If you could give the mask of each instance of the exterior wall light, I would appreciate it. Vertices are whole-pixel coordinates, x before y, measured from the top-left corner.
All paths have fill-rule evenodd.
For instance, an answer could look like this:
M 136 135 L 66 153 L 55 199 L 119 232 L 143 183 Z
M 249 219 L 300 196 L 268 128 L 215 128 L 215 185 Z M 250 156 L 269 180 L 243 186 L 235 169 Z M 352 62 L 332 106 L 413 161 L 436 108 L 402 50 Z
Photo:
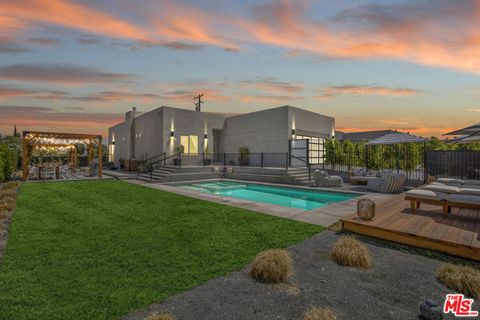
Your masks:
M 206 132 L 204 135 L 204 139 L 207 140 L 208 138 L 208 136 Z
M 112 145 L 115 145 L 115 141 L 112 141 Z
M 292 135 L 295 135 L 295 129 L 292 129 Z
M 175 131 L 171 130 L 170 135 L 170 137 L 174 137 L 174 132 Z

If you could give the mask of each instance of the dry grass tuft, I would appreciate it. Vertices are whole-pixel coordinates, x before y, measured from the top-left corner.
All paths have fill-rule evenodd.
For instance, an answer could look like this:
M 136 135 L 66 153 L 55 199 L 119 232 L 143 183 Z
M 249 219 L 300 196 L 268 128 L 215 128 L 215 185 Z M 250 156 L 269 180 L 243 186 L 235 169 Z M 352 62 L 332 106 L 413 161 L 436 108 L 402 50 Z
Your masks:
M 15 198 L 16 198 L 17 194 L 17 193 L 16 189 L 5 189 L 7 190 L 0 191 L 0 200 L 1 200 L 6 197 Z
M 319 308 L 313 307 L 306 311 L 303 315 L 303 320 L 337 320 L 337 315 L 332 309 L 328 308 Z
M 15 199 L 8 196 L 4 196 L 6 197 L 0 198 L 0 210 L 4 210 L 7 211 L 12 210 L 14 209 L 16 205 L 16 201 Z
M 169 313 L 162 313 L 160 314 L 156 313 L 146 318 L 145 320 L 175 320 L 174 316 Z
M 437 279 L 447 287 L 460 293 L 462 293 L 466 296 L 476 299 L 480 299 L 480 271 L 471 267 L 447 263 L 440 266 L 437 271 Z
M 292 267 L 292 260 L 287 250 L 279 249 L 271 249 L 260 253 L 256 256 L 251 267 L 250 274 L 251 277 L 257 280 L 268 283 L 277 283 L 285 281 L 291 273 Z
M 355 238 L 351 236 L 343 236 L 340 240 L 336 242 L 332 249 L 330 253 L 330 258 L 335 262 L 340 265 L 345 266 L 349 266 L 361 268 L 369 268 L 372 264 L 372 260 L 369 252 L 366 246 L 362 244 Z
M 0 206 L 0 220 L 6 218 L 8 213 L 8 210 L 4 209 L 2 209 L 4 208 Z
M 3 185 L 0 188 L 1 191 L 7 190 L 14 189 L 14 190 L 19 188 L 20 184 L 20 182 L 16 181 L 12 182 L 10 182 Z

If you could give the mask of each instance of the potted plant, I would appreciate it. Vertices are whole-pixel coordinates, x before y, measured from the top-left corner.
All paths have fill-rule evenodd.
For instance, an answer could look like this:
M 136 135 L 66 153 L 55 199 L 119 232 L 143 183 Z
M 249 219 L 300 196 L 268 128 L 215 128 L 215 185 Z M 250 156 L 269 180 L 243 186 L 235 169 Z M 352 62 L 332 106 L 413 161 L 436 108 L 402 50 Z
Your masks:
M 178 152 L 178 157 L 173 159 L 174 166 L 181 166 L 181 160 L 182 162 L 181 156 L 184 152 L 184 146 L 180 144 L 176 148 L 177 154 Z
M 248 166 L 249 162 L 249 149 L 245 147 L 240 147 L 239 150 L 240 157 L 239 158 L 239 162 L 240 166 Z

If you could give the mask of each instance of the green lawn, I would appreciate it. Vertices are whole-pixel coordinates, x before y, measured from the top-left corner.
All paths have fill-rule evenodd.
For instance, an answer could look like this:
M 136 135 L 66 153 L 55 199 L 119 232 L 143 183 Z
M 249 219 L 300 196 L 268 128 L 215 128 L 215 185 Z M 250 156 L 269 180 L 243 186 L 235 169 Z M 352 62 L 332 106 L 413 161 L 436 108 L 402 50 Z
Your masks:
M 125 314 L 226 273 L 237 270 L 250 262 L 256 253 L 268 248 L 285 247 L 321 231 L 319 227 L 265 215 L 116 181 L 83 181 L 79 182 L 31 183 L 22 185 L 10 233 L 3 263 L 0 267 L 0 319 L 116 319 Z

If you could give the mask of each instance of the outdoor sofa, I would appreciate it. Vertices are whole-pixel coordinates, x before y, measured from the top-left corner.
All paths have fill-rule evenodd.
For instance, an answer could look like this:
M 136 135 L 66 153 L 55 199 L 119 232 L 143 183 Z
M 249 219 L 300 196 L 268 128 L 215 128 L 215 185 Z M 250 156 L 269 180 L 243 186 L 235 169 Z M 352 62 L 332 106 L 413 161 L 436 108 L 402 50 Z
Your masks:
M 443 210 L 443 214 L 446 218 L 450 212 L 452 207 L 458 208 L 475 209 L 480 209 L 480 181 L 472 180 L 465 180 L 445 178 L 440 178 L 435 181 L 427 185 L 406 192 L 405 200 L 410 201 L 412 212 L 415 213 L 416 209 L 419 209 L 421 203 L 442 206 Z
M 342 187 L 343 185 L 343 179 L 339 176 L 330 176 L 327 171 L 323 170 L 315 170 L 314 173 L 314 180 L 316 185 L 320 187 Z

